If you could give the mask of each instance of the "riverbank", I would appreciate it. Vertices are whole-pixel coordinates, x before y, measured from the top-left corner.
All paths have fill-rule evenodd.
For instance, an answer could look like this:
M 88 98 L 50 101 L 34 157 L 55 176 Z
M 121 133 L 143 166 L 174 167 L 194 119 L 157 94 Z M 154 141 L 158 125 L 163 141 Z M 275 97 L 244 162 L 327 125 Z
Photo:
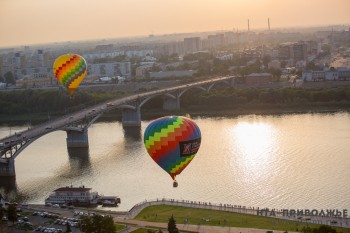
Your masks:
M 219 204 L 204 202 L 168 199 L 161 199 L 145 201 L 136 205 L 128 211 L 116 211 L 88 208 L 60 209 L 62 208 L 47 207 L 43 205 L 29 205 L 30 209 L 37 211 L 46 211 L 61 215 L 73 215 L 74 211 L 92 212 L 111 215 L 115 222 L 137 225 L 140 227 L 156 227 L 165 228 L 168 218 L 173 215 L 176 220 L 178 225 L 182 230 L 186 230 L 204 232 L 223 232 L 219 229 L 225 229 L 227 233 L 229 228 L 238 229 L 242 232 L 249 232 L 250 229 L 254 229 L 258 232 L 267 232 L 265 230 L 297 232 L 301 230 L 303 226 L 307 226 L 315 228 L 321 225 L 329 225 L 337 229 L 338 232 L 350 233 L 350 218 L 336 218 L 316 216 L 310 217 L 284 216 L 282 211 L 276 209 L 276 216 L 258 216 L 256 208 L 225 204 Z M 337 223 L 332 223 L 335 219 Z M 219 231 L 209 231 L 215 229 Z
M 196 109 L 195 107 L 190 111 L 180 111 L 184 114 L 189 114 L 193 116 L 223 117 L 234 117 L 246 115 L 278 115 L 293 114 L 316 113 L 327 113 L 346 112 L 350 112 L 350 103 L 343 104 L 339 104 L 335 105 L 329 104 L 299 105 L 273 105 L 269 104 L 253 105 L 244 105 L 236 106 L 236 108 L 227 109 L 223 109 L 215 106 L 211 108 L 206 109 L 200 108 Z
M 141 114 L 143 120 L 150 120 L 167 115 L 189 115 L 192 117 L 236 117 L 246 115 L 277 115 L 294 114 L 317 113 L 327 113 L 346 112 L 350 112 L 350 102 L 341 102 L 339 103 L 318 103 L 302 105 L 285 105 L 263 104 L 253 104 L 239 105 L 228 108 L 224 108 L 220 106 L 186 106 L 178 111 L 167 111 L 157 108 L 147 109 L 142 111 Z M 0 115 L 0 125 L 6 125 L 10 126 L 21 125 L 28 125 L 28 127 L 42 123 L 62 116 L 64 115 L 49 115 L 46 113 L 32 113 L 34 114 L 14 115 Z M 121 121 L 121 111 L 112 111 L 106 113 L 97 120 L 101 122 L 117 121 Z

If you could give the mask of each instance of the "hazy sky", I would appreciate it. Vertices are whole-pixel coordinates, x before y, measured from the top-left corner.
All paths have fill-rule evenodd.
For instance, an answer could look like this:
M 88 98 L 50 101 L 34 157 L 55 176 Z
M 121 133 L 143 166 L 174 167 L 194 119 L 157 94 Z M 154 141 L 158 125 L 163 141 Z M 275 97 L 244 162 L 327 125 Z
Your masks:
M 272 27 L 284 27 L 339 24 L 350 24 L 350 0 L 59 0 L 0 0 L 0 47 L 16 45 L 25 45 L 50 42 L 124 37 L 128 36 L 171 33 L 208 31 L 237 28 L 246 31 L 248 17 L 250 20 L 251 29 L 267 27 L 267 18 L 270 17 Z

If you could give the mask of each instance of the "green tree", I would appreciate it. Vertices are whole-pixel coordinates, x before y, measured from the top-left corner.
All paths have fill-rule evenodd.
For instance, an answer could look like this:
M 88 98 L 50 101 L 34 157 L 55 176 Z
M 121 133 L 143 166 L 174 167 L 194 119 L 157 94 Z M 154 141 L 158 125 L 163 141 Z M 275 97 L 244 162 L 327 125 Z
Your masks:
M 285 61 L 281 61 L 281 68 L 285 68 L 287 64 L 287 62 Z
M 95 215 L 92 217 L 84 217 L 82 218 L 81 227 L 81 231 L 85 233 L 114 233 L 116 229 L 113 219 L 111 216 L 107 216 Z
M 177 227 L 176 226 L 176 222 L 173 216 L 173 215 L 169 218 L 168 227 L 168 232 L 171 233 L 177 233 L 178 231 Z
M 329 226 L 325 225 L 322 225 L 317 228 L 310 228 L 309 226 L 305 227 L 304 226 L 301 230 L 302 233 L 336 233 L 336 230 L 333 228 Z
M 266 70 L 268 68 L 268 64 L 271 60 L 271 56 L 269 55 L 265 55 L 262 59 L 263 60 L 263 64 L 264 64 Z
M 314 71 L 321 70 L 320 67 L 318 67 L 313 61 L 309 61 L 311 62 L 308 62 L 306 66 L 306 70 Z
M 71 232 L 71 228 L 70 224 L 67 223 L 66 227 L 66 231 L 64 232 L 68 233 Z
M 0 218 L 1 220 L 4 216 L 4 210 L 1 206 L 0 208 Z
M 164 63 L 169 63 L 169 59 L 170 61 L 169 56 L 165 55 L 161 55 L 158 57 L 158 61 Z
M 279 81 L 282 73 L 280 69 L 276 69 L 273 68 L 269 69 L 269 71 L 272 75 L 274 79 L 274 80 Z
M 209 75 L 211 72 L 211 64 L 205 60 L 199 60 L 198 66 L 198 70 L 197 75 L 201 76 L 202 75 Z
M 329 226 L 325 225 L 322 225 L 318 227 L 319 228 L 314 229 L 314 233 L 336 233 L 336 230 L 333 228 Z
M 12 72 L 10 71 L 9 71 L 5 73 L 4 76 L 6 83 L 10 84 L 14 84 L 16 83 L 15 78 Z
M 227 61 L 222 61 L 218 59 L 214 59 L 213 64 L 213 72 L 216 74 L 224 74 L 228 72 L 229 64 Z
M 102 223 L 102 229 L 101 233 L 114 233 L 116 229 L 116 228 L 114 224 L 113 218 L 110 216 L 105 216 L 104 218 L 103 216 Z
M 8 220 L 13 222 L 11 223 L 14 223 L 17 219 L 17 213 L 16 206 L 12 204 L 11 203 L 8 207 L 7 212 L 8 216 Z
M 81 231 L 87 233 L 92 233 L 93 231 L 93 227 L 92 218 L 88 217 L 84 217 L 86 216 L 82 217 L 81 216 L 81 220 L 80 229 Z

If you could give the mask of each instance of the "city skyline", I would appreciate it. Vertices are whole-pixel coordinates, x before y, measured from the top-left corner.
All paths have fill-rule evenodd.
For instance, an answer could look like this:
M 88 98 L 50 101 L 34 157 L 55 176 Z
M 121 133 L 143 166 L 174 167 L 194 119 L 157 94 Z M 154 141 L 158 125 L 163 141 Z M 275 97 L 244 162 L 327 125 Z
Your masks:
M 165 34 L 237 29 L 241 31 L 247 31 L 247 22 L 249 18 L 251 31 L 268 28 L 267 19 L 270 19 L 271 28 L 303 27 L 321 25 L 346 24 L 350 23 L 350 15 L 346 12 L 350 7 L 350 2 L 345 0 L 336 0 L 331 2 L 326 0 L 296 1 L 288 0 L 284 1 L 268 0 L 245 1 L 241 0 L 232 1 L 220 0 L 215 2 L 194 0 L 190 2 L 182 0 L 174 2 L 165 2 L 158 0 L 151 0 L 146 3 L 138 0 L 127 1 L 93 0 L 79 0 L 73 1 L 63 0 L 59 1 L 51 0 L 0 0 L 0 28 L 2 28 L 2 35 L 0 39 L 0 47 L 4 47 L 70 41 L 105 39 L 141 36 L 152 34 L 158 35 Z

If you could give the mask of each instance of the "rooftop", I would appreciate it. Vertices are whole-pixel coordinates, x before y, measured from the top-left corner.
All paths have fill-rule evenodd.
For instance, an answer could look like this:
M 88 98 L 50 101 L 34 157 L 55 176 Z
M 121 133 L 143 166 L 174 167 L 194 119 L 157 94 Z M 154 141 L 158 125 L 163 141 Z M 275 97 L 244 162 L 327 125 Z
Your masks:
M 90 188 L 85 188 L 84 186 L 80 187 L 79 187 L 65 186 L 67 187 L 62 187 L 55 190 L 53 191 L 56 192 L 64 192 L 68 191 L 75 192 L 86 192 L 92 189 Z

